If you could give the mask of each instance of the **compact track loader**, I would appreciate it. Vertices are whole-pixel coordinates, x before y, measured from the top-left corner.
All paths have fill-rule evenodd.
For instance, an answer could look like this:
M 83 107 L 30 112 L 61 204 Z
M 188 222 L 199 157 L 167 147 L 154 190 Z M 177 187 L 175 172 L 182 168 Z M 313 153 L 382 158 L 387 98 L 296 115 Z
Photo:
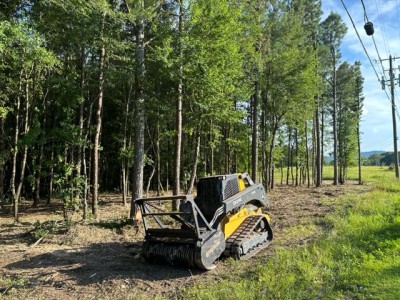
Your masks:
M 145 232 L 142 254 L 144 258 L 150 261 L 161 261 L 209 270 L 215 268 L 215 261 L 222 256 L 238 259 L 245 259 L 254 255 L 270 244 L 273 237 L 269 216 L 263 213 L 263 209 L 268 207 L 268 201 L 263 186 L 252 181 L 247 173 L 223 175 L 201 178 L 197 185 L 197 196 L 184 195 L 136 199 L 133 204 L 140 208 Z M 172 211 L 172 202 L 179 199 L 181 203 L 178 211 Z

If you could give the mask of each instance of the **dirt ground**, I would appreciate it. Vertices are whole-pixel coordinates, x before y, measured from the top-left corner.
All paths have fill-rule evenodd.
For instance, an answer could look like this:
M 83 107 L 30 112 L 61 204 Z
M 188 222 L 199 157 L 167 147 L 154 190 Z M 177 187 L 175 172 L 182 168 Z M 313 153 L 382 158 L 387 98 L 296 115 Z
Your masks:
M 123 221 L 130 209 L 120 204 L 121 198 L 117 195 L 101 195 L 100 208 L 100 222 L 85 224 L 76 221 L 67 229 L 61 227 L 57 234 L 50 235 L 40 239 L 34 237 L 32 233 L 35 222 L 57 221 L 54 226 L 62 223 L 63 215 L 59 204 L 34 208 L 27 206 L 21 209 L 20 223 L 14 223 L 12 218 L 5 214 L 0 215 L 0 298 L 9 299 L 152 299 L 159 295 L 169 299 L 177 298 L 181 289 L 203 281 L 216 280 L 231 269 L 233 265 L 221 260 L 215 270 L 206 272 L 201 270 L 165 265 L 151 265 L 142 260 L 139 254 L 143 237 L 143 228 L 137 232 Z M 327 181 L 322 188 L 293 187 L 289 186 L 277 186 L 269 195 L 271 206 L 269 210 L 274 234 L 274 239 L 272 244 L 252 259 L 258 259 L 272 255 L 277 248 L 292 245 L 301 245 L 312 239 L 312 235 L 290 234 L 291 229 L 313 225 L 318 227 L 321 219 L 333 209 L 334 199 L 342 194 L 353 192 L 360 193 L 370 188 L 366 185 L 360 186 L 353 182 L 340 186 L 333 186 Z M 75 220 L 80 216 L 74 215 Z

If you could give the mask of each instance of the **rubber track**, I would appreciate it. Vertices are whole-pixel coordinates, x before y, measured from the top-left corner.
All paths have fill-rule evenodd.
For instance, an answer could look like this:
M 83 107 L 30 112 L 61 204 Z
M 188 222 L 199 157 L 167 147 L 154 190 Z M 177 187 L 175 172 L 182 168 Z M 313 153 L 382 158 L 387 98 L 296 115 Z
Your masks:
M 256 215 L 254 216 L 250 216 L 246 218 L 246 219 L 239 227 L 226 241 L 226 251 L 224 252 L 226 256 L 233 256 L 237 259 L 247 259 L 252 257 L 260 251 L 265 248 L 270 244 L 270 241 L 268 240 L 260 244 L 253 248 L 248 252 L 244 254 L 240 255 L 239 248 L 240 250 L 241 245 L 244 241 L 248 240 L 259 222 L 265 217 L 261 215 Z

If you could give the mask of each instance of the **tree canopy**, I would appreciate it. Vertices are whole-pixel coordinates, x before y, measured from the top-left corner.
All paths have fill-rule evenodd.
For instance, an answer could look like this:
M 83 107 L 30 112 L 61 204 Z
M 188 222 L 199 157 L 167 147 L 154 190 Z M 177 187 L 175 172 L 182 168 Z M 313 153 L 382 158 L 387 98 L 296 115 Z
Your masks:
M 174 185 L 176 193 L 192 192 L 196 177 L 236 172 L 250 172 L 269 189 L 274 188 L 276 174 L 280 174 L 282 184 L 315 184 L 323 171 L 318 158 L 333 145 L 341 184 L 346 181 L 346 168 L 356 162 L 358 130 L 362 108 L 362 76 L 358 62 L 353 65 L 340 60 L 340 44 L 347 30 L 339 14 L 331 13 L 326 20 L 321 20 L 321 2 L 317 0 L 275 1 L 213 0 L 179 0 L 149 1 L 138 0 L 54 1 L 19 0 L 1 2 L 0 7 L 0 142 L 0 201 L 3 208 L 11 203 L 16 220 L 21 199 L 40 205 L 55 198 L 63 199 L 67 219 L 67 208 L 82 209 L 84 218 L 88 217 L 88 203 L 92 203 L 92 214 L 96 216 L 98 191 L 121 191 L 123 204 L 131 197 L 138 198 L 151 188 L 165 194 Z

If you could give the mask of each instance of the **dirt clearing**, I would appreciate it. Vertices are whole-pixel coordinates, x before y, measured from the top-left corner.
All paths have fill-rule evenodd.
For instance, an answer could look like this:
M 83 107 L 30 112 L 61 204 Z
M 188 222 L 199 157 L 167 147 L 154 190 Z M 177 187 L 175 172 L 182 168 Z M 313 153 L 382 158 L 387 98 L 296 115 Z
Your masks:
M 132 227 L 126 224 L 125 219 L 129 212 L 129 207 L 122 207 L 119 196 L 101 195 L 100 215 L 101 219 L 99 223 L 83 224 L 75 221 L 68 228 L 62 224 L 63 217 L 60 205 L 54 204 L 49 207 L 40 207 L 36 208 L 26 207 L 22 211 L 20 222 L 16 225 L 8 215 L 0 215 L 0 298 L 9 299 L 152 299 L 157 296 L 173 299 L 177 297 L 181 289 L 202 281 L 215 280 L 232 268 L 232 264 L 221 260 L 215 270 L 207 272 L 196 269 L 191 269 L 166 265 L 152 265 L 143 261 L 139 256 L 143 234 L 143 229 L 136 233 Z M 328 213 L 332 211 L 335 198 L 342 194 L 355 192 L 360 193 L 369 189 L 366 185 L 358 186 L 354 181 L 342 186 L 333 186 L 326 182 L 323 188 L 314 188 L 283 186 L 276 187 L 269 195 L 271 207 L 269 211 L 274 233 L 274 240 L 270 247 L 257 255 L 256 259 L 272 255 L 277 248 L 292 245 L 301 245 L 312 239 L 319 230 L 323 230 L 321 220 Z M 39 226 L 37 222 L 51 226 L 51 234 L 44 234 L 44 238 L 36 238 L 33 230 Z

